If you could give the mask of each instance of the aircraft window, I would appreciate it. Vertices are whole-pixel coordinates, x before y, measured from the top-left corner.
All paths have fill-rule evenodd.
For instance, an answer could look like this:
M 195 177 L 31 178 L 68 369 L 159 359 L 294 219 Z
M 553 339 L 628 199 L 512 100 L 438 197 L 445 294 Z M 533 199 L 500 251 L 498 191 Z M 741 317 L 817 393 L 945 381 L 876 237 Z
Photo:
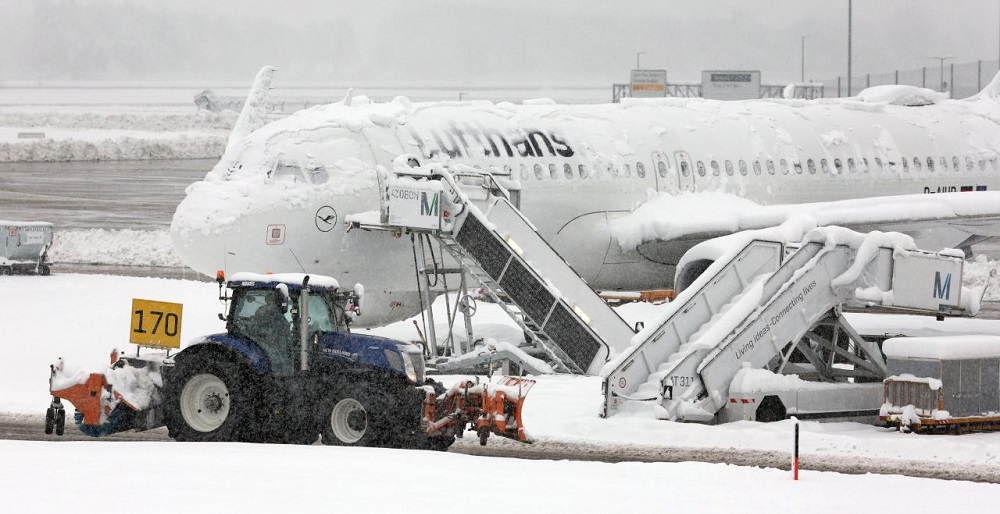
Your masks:
M 979 165 L 979 170 L 981 171 L 985 171 L 986 168 L 985 161 L 984 159 L 979 159 L 978 163 Z
M 820 162 L 821 164 L 821 168 L 824 173 L 830 173 L 830 168 L 828 162 L 826 158 L 822 158 Z
M 841 159 L 837 158 L 834 161 L 834 165 L 837 174 L 841 174 L 843 171 L 843 165 Z
M 724 164 L 725 164 L 726 174 L 731 177 L 734 173 L 734 168 L 732 163 L 730 160 L 726 160 Z
M 704 163 L 702 161 L 698 161 L 697 163 L 697 167 L 698 175 L 702 177 L 706 176 L 706 171 Z
M 966 159 L 966 167 L 969 172 L 972 172 L 974 169 L 974 162 L 971 156 L 966 156 L 965 161 Z
M 928 156 L 927 161 L 927 168 L 929 172 L 934 172 L 935 166 L 935 162 L 933 158 Z
M 631 168 L 629 164 L 628 163 L 624 163 L 624 176 L 626 177 L 630 177 L 631 175 Z
M 329 181 L 329 175 L 326 169 L 321 165 L 314 165 L 306 169 L 308 173 L 310 181 L 314 184 L 321 184 L 325 183 Z
M 913 168 L 915 172 L 919 172 L 922 171 L 922 166 L 921 159 L 918 157 L 914 157 L 913 162 Z
M 510 166 L 505 164 L 503 167 L 503 170 L 504 174 L 508 176 L 508 177 L 511 176 L 511 168 Z
M 542 164 L 535 164 L 534 167 L 534 174 L 536 179 L 541 180 L 542 180 L 543 174 L 543 169 L 541 165 Z
M 869 172 L 869 162 L 867 158 L 862 158 L 863 167 L 862 171 L 866 173 Z
M 760 175 L 762 170 L 761 171 L 761 166 L 760 161 L 756 160 L 754 161 L 753 162 L 753 167 L 755 175 Z
M 571 164 L 565 163 L 563 167 L 565 176 L 568 180 L 573 178 L 573 172 Z
M 285 177 L 289 177 L 294 181 L 299 181 L 302 177 L 302 173 L 297 163 L 279 162 L 275 166 L 272 173 L 272 178 L 279 179 Z
M 808 159 L 807 162 L 807 166 L 811 174 L 815 174 L 816 172 L 816 168 L 815 163 L 813 159 Z
M 739 162 L 739 167 L 741 175 L 746 176 L 748 173 L 748 169 L 747 165 L 745 161 L 741 159 Z
M 720 167 L 718 162 L 714 160 L 712 160 L 710 164 L 712 169 L 713 175 L 715 176 L 719 176 L 720 174 Z
M 645 168 L 643 163 L 637 161 L 636 166 L 636 173 L 639 178 L 644 178 L 645 176 Z M 661 163 L 662 165 L 662 160 Z
M 554 180 L 558 178 L 558 171 L 556 166 L 553 162 L 548 165 L 549 170 L 550 178 Z
M 586 178 L 588 175 L 588 169 L 585 164 L 580 164 L 578 168 L 580 178 Z
M 770 159 L 769 158 L 766 162 L 766 166 L 769 174 L 774 176 L 775 172 L 775 168 L 774 161 Z
M 998 164 L 996 155 L 993 157 L 989 159 L 991 169 L 992 168 L 995 172 L 997 169 L 997 164 Z
M 876 166 L 879 169 L 876 171 L 883 171 L 883 163 L 880 157 L 875 157 L 874 161 Z
M 665 178 L 667 175 L 667 164 L 663 161 L 657 161 L 657 167 L 658 173 L 660 177 Z M 641 162 L 637 164 L 637 169 L 644 175 L 644 167 Z
M 522 163 L 519 167 L 521 179 L 523 180 L 527 180 L 529 178 L 529 174 L 526 165 Z
M 608 163 L 606 167 L 606 171 L 610 174 L 616 177 L 620 176 L 620 172 L 619 168 L 612 163 Z
M 855 160 L 852 158 L 848 158 L 848 169 L 850 173 L 855 173 L 856 171 L 856 167 Z
M 687 177 L 689 176 L 690 172 L 689 165 L 687 161 L 681 161 L 680 164 L 681 172 L 682 176 Z
M 902 165 L 903 171 L 907 173 L 910 171 L 909 166 L 908 160 L 906 158 L 902 158 Z
M 783 175 L 787 175 L 789 174 L 789 170 L 788 163 L 786 159 L 782 158 L 779 162 L 780 167 Z

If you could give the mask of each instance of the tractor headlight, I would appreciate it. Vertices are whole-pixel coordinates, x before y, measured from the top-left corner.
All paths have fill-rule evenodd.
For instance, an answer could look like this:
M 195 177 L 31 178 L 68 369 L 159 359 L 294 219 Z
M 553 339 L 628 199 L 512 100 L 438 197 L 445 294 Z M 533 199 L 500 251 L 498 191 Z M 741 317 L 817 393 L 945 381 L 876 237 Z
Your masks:
M 418 384 L 423 383 L 425 376 L 425 368 L 422 354 L 418 347 L 410 345 L 400 345 L 397 350 L 384 349 L 384 353 L 392 368 L 404 373 L 410 380 Z

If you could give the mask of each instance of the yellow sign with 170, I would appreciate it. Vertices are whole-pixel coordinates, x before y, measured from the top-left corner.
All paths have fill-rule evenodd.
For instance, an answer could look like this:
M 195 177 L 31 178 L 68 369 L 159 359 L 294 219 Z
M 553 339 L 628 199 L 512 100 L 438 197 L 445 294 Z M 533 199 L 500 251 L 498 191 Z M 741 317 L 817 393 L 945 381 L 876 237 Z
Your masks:
M 137 345 L 150 347 L 179 349 L 183 304 L 133 298 L 132 304 L 130 342 Z

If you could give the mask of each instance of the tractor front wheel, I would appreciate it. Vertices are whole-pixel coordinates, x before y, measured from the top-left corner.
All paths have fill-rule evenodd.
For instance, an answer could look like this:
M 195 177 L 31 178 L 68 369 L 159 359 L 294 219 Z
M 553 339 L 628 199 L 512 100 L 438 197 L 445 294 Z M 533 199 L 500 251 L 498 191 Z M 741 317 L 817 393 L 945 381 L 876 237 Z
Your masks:
M 359 384 L 353 387 L 341 389 L 328 396 L 321 404 L 321 413 L 323 421 L 322 432 L 322 443 L 329 445 L 354 446 L 377 446 L 390 442 L 391 425 L 389 419 L 389 414 L 386 410 L 380 394 L 366 384 Z

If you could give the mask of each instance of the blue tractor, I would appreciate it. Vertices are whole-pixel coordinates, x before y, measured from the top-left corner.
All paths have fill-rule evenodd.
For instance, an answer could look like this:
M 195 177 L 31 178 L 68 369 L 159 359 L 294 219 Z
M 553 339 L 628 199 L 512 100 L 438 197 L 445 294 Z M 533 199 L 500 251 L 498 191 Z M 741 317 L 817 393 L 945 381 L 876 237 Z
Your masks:
M 295 274 L 234 274 L 227 284 L 219 273 L 220 299 L 227 302 L 226 332 L 203 337 L 170 358 L 117 358 L 109 372 L 91 374 L 92 380 L 59 390 L 66 381 L 54 365 L 50 387 L 54 396 L 45 431 L 62 433 L 61 419 L 65 418 L 59 398 L 69 399 L 77 408 L 77 424 L 85 434 L 98 436 L 133 428 L 140 430 L 166 425 L 170 436 L 179 441 L 232 441 L 310 444 L 320 438 L 324 444 L 434 449 L 444 450 L 453 443 L 457 430 L 427 431 L 425 422 L 426 404 L 446 392 L 440 384 L 426 379 L 422 349 L 417 345 L 349 331 L 350 320 L 360 313 L 360 288 L 344 292 L 333 278 Z M 114 387 L 114 369 L 128 366 L 149 374 L 158 386 L 143 397 L 153 398 L 148 404 L 131 401 L 136 392 Z

